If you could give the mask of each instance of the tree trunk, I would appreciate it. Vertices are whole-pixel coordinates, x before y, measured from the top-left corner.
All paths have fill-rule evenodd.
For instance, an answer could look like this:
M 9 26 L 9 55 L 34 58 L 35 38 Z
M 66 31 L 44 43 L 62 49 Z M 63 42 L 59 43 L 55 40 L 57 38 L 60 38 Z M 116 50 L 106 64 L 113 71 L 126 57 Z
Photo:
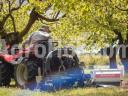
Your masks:
M 123 64 L 125 73 L 128 73 L 128 48 L 127 43 L 128 45 L 128 33 L 126 37 L 127 37 L 127 39 L 124 43 L 123 40 L 124 39 L 119 39 L 120 42 L 122 42 L 118 45 L 122 46 L 123 44 L 124 48 L 123 47 L 119 48 L 119 55 L 121 63 Z
M 120 49 L 119 52 L 119 54 L 120 60 L 124 68 L 125 73 L 128 73 L 128 58 L 123 58 L 122 55 L 122 51 L 125 51 Z M 127 51 L 128 53 L 128 48 Z
M 10 15 L 11 14 L 8 14 L 4 17 L 3 18 L 1 22 L 0 20 L 0 33 L 3 33 L 4 31 L 4 26 L 6 22 Z
M 116 47 L 112 48 L 114 47 L 108 47 L 107 50 L 107 54 L 109 57 L 110 69 L 116 69 L 117 67 L 116 56 L 117 52 L 116 51 Z
M 115 55 L 111 57 L 109 57 L 110 65 L 111 70 L 112 69 L 116 69 L 117 68 L 116 55 Z
M 125 72 L 128 73 L 128 48 L 126 44 L 123 44 L 127 47 L 123 48 L 121 47 L 119 50 L 119 56 L 122 64 L 123 64 Z
M 37 19 L 38 21 L 38 16 L 36 12 L 35 13 L 35 9 L 33 9 L 30 15 L 29 21 L 28 22 L 24 29 L 22 31 L 20 35 L 22 38 L 27 34 L 32 26 L 35 22 Z
M 34 8 L 30 14 L 30 16 L 28 22 L 25 27 L 21 32 L 16 32 L 16 27 L 14 19 L 12 15 L 10 14 L 9 14 L 2 18 L 4 19 L 1 21 L 0 22 L 0 34 L 3 40 L 4 39 L 5 39 L 7 44 L 11 45 L 10 46 L 15 44 L 19 44 L 22 40 L 22 39 L 29 31 L 32 26 L 35 22 L 37 19 L 38 21 L 37 12 L 36 14 L 35 10 Z M 7 20 L 9 17 L 10 15 L 11 18 L 13 23 L 14 31 L 15 32 L 8 33 L 4 32 L 4 25 Z

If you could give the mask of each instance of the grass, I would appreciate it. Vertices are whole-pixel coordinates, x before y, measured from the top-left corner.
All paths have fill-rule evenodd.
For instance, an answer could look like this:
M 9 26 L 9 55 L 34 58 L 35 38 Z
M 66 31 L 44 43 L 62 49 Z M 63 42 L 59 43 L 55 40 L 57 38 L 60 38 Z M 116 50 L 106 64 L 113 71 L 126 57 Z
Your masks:
M 108 65 L 109 63 L 109 57 L 108 56 L 94 55 L 83 55 L 79 57 L 80 59 L 80 61 L 84 62 L 86 66 L 95 65 Z M 121 64 L 119 57 L 117 57 L 117 64 Z
M 35 91 L 23 90 L 19 89 L 7 88 L 0 88 L 0 96 L 128 96 L 128 91 L 126 90 L 125 90 L 118 88 L 82 88 L 84 89 L 80 88 L 77 89 L 63 90 L 51 93 L 41 92 Z
M 80 61 L 84 62 L 86 66 L 87 65 L 105 65 L 109 63 L 108 57 L 107 56 L 93 55 L 84 55 L 80 57 Z
M 85 88 L 71 89 L 63 90 L 51 93 L 42 92 L 36 91 L 23 90 L 16 88 L 0 88 L 0 96 L 128 96 L 128 91 L 124 89 L 118 88 Z M 109 60 L 107 56 L 103 56 L 97 55 L 99 56 L 94 55 L 90 56 L 86 55 L 87 56 L 82 56 L 80 57 L 80 61 L 83 61 L 84 62 L 86 66 L 91 65 L 105 65 L 109 64 Z M 120 61 L 119 60 L 118 58 L 117 61 L 118 65 Z M 13 81 L 12 84 L 14 83 Z

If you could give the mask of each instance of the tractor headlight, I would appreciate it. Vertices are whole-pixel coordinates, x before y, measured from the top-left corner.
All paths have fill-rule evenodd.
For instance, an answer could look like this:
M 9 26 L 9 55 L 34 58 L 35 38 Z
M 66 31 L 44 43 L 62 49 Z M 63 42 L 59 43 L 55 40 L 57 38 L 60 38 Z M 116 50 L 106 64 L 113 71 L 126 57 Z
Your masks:
M 0 61 L 0 64 L 2 64 L 2 61 Z
M 4 63 L 3 62 L 1 58 L 0 59 L 0 64 Z

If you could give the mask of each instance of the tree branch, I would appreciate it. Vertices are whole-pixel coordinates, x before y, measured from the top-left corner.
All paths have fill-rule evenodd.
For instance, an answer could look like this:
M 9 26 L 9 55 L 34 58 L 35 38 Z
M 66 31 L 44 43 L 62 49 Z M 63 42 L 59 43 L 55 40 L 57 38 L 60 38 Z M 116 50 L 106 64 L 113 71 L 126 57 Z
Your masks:
M 24 0 L 21 1 L 19 6 L 15 8 L 12 8 L 11 10 L 11 5 L 12 5 L 13 1 L 12 4 L 11 1 L 10 0 L 6 0 L 8 1 L 9 10 L 8 8 L 9 12 L 9 13 L 5 15 L 7 16 L 4 16 L 0 23 L 0 30 L 3 30 L 3 26 L 4 26 L 6 21 L 10 16 L 12 12 L 17 10 L 20 9 L 24 1 Z M 12 20 L 14 19 L 12 18 L 11 16 Z
M 39 18 L 48 22 L 53 22 L 61 20 L 59 19 L 53 19 L 55 18 L 52 19 L 48 18 L 37 13 L 38 17 Z M 65 14 L 61 17 L 64 18 L 66 15 Z
M 128 9 L 124 9 L 117 6 L 114 7 L 122 11 L 128 11 Z
M 126 44 L 128 44 L 128 23 L 127 25 L 127 29 L 126 40 Z
M 116 34 L 119 41 L 119 44 L 123 44 L 123 38 L 121 32 L 120 33 L 117 29 L 113 29 L 113 32 Z
M 3 2 L 1 0 L 0 5 L 0 13 L 2 11 L 3 7 Z
M 8 11 L 10 15 L 11 12 L 11 4 L 10 0 L 7 0 L 8 4 L 8 8 L 9 6 Z
M 22 37 L 26 35 L 29 31 L 32 26 L 35 22 L 35 21 L 40 19 L 43 20 L 47 21 L 48 22 L 54 22 L 60 20 L 58 19 L 50 19 L 45 17 L 41 15 L 37 12 L 36 13 L 35 9 L 34 7 L 30 14 L 30 17 L 26 26 L 25 27 L 22 31 L 20 35 Z M 66 16 L 65 13 L 62 17 L 62 18 Z
M 105 24 L 101 23 L 100 22 L 98 19 L 95 19 L 95 21 L 96 23 L 104 28 L 110 29 L 109 28 L 109 26 Z
M 10 16 L 10 17 L 12 20 L 14 30 L 15 34 L 17 32 L 16 27 L 15 20 L 13 16 L 12 15 L 11 13 Z
M 45 8 L 45 12 L 47 12 L 52 6 L 52 4 L 50 4 Z
M 20 0 L 19 2 L 19 6 L 11 9 L 11 12 L 15 11 L 19 9 L 20 9 L 24 2 L 24 0 Z
M 4 25 L 5 25 L 6 20 L 9 18 L 10 14 L 8 14 L 4 17 L 3 17 L 2 21 L 0 23 L 0 30 L 2 30 Z
M 39 18 L 48 22 L 54 22 L 60 20 L 58 19 L 50 19 L 43 16 L 39 14 L 38 13 L 38 18 Z
M 128 44 L 128 32 L 126 35 L 126 44 Z
M 55 14 L 54 19 L 57 19 L 60 13 L 60 11 L 59 11 Z
M 35 22 L 35 21 L 39 19 L 38 18 L 36 11 L 35 13 L 35 9 L 34 7 L 32 11 L 31 11 L 29 19 L 27 24 L 23 30 L 22 30 L 20 35 L 21 37 L 21 38 L 27 34 L 32 26 Z
M 19 0 L 19 4 L 22 5 L 23 4 L 25 0 Z

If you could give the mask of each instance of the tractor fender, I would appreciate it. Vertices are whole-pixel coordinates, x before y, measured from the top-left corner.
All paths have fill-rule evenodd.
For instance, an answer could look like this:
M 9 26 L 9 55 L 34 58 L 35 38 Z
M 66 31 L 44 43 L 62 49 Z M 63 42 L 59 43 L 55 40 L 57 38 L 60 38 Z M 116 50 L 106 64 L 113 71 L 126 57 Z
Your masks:
M 21 64 L 24 60 L 25 58 L 21 56 L 22 57 L 16 58 L 12 58 L 12 59 L 9 63 L 13 65 L 17 65 Z

